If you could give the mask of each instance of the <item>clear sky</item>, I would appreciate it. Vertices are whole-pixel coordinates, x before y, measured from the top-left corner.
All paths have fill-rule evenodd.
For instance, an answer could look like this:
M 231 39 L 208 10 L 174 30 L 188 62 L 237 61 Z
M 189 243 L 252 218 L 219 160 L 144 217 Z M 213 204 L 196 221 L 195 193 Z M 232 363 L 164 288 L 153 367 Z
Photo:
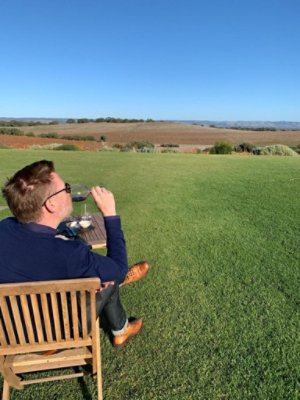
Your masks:
M 116 117 L 166 119 L 229 120 L 273 120 L 300 121 L 300 0 L 295 0 L 0 0 L 0 7 L 0 117 L 34 117 L 79 118 Z

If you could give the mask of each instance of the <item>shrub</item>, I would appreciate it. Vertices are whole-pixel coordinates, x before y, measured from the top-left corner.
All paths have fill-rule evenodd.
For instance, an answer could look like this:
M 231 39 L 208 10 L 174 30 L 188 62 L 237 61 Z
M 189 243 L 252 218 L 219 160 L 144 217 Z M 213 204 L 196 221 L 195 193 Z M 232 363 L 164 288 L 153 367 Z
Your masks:
M 112 145 L 112 149 L 113 148 L 121 150 L 123 147 L 124 146 L 118 143 L 116 143 Z
M 79 149 L 76 145 L 72 144 L 63 144 L 54 149 L 57 150 L 74 151 L 80 150 Z
M 32 132 L 27 132 L 26 134 L 25 132 L 25 136 L 30 137 L 35 137 L 34 133 Z
M 154 151 L 153 150 L 155 146 L 151 142 L 145 141 L 132 141 L 128 143 L 120 150 L 123 151 L 136 151 L 140 152 L 144 151 L 145 153 L 145 149 L 149 149 L 150 150 L 146 152 Z
M 232 152 L 232 148 L 231 144 L 224 142 L 217 142 L 210 150 L 210 154 L 231 154 Z
M 90 119 L 84 118 L 79 118 L 81 119 L 77 119 L 77 123 L 79 124 L 80 123 L 89 123 L 90 121 Z
M 95 141 L 96 140 L 94 136 L 90 135 L 86 135 L 88 136 L 84 136 L 80 137 L 83 138 L 81 140 L 91 141 Z
M 135 151 L 135 148 L 130 147 L 127 145 L 123 146 L 120 148 L 121 153 L 122 152 L 126 152 Z
M 296 152 L 286 145 L 276 144 L 274 145 L 265 146 L 261 151 L 261 155 L 271 155 L 290 156 L 296 156 L 297 154 Z
M 175 149 L 171 148 L 165 148 L 160 152 L 163 153 L 179 153 L 179 151 Z
M 61 135 L 60 138 L 66 140 L 78 140 L 76 135 L 76 137 L 75 137 L 71 135 Z
M 106 142 L 107 140 L 107 136 L 103 135 L 100 137 L 100 139 L 101 141 Z
M 0 134 L 11 135 L 19 136 L 23 136 L 24 135 L 23 131 L 19 130 L 21 129 L 13 128 L 1 128 L 0 130 Z
M 154 151 L 154 147 L 148 147 L 146 146 L 138 150 L 141 152 L 144 153 L 153 153 Z
M 59 135 L 57 133 L 53 132 L 48 132 L 50 133 L 43 133 L 39 135 L 38 136 L 42 138 L 57 138 L 55 139 L 59 138 Z
M 180 146 L 177 144 L 161 144 L 160 147 L 174 148 L 178 148 Z
M 0 149 L 8 149 L 9 147 L 1 143 L 0 144 Z
M 94 141 L 96 140 L 94 136 L 90 135 L 85 136 L 75 135 L 63 135 L 59 137 L 62 139 L 67 140 L 84 141 Z
M 52 144 L 40 145 L 33 145 L 32 144 L 31 149 L 38 150 L 42 149 L 47 150 L 61 150 L 72 151 L 79 150 L 79 149 L 76 145 L 72 144 L 66 144 L 54 143 L 50 143 Z
M 293 150 L 298 154 L 300 154 L 300 145 L 299 143 L 296 147 L 292 147 Z
M 49 150 L 56 150 L 57 148 L 58 147 L 62 145 L 59 143 L 49 143 L 51 144 L 41 145 L 32 145 L 30 148 L 34 150 L 38 150 L 42 149 Z
M 102 152 L 118 152 L 119 150 L 118 148 L 110 147 L 104 147 L 97 149 L 97 151 Z
M 253 153 L 253 152 L 256 147 L 256 146 L 250 143 L 248 143 L 244 142 L 244 143 L 239 144 L 235 146 L 234 147 L 234 151 L 237 152 L 244 152 Z

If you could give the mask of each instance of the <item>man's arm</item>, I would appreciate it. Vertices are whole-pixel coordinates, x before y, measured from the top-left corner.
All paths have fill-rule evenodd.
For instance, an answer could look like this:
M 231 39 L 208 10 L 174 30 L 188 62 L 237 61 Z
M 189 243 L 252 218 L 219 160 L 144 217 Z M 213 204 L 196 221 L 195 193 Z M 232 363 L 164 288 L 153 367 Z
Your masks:
M 117 280 L 120 282 L 124 279 L 128 271 L 128 266 L 126 245 L 124 235 L 121 226 L 121 221 L 116 212 L 116 208 L 114 196 L 111 192 L 104 188 L 97 186 L 91 188 L 91 193 L 99 210 L 103 214 L 107 237 L 107 256 L 105 261 L 102 257 L 101 263 L 103 266 L 100 270 L 105 271 L 106 279 Z M 104 268 L 103 262 L 105 266 Z

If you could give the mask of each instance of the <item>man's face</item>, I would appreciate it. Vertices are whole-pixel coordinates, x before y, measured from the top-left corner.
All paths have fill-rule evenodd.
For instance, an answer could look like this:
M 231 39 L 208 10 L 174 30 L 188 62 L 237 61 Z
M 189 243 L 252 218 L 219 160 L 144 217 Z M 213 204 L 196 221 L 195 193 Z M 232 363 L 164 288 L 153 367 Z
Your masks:
M 52 175 L 53 191 L 54 193 L 59 191 L 62 190 L 62 191 L 51 198 L 52 201 L 54 201 L 57 207 L 57 211 L 61 219 L 62 220 L 67 217 L 71 214 L 73 209 L 72 202 L 71 194 L 66 192 L 67 191 L 63 190 L 65 186 L 65 182 L 62 180 L 58 174 L 54 172 L 54 173 L 50 174 Z

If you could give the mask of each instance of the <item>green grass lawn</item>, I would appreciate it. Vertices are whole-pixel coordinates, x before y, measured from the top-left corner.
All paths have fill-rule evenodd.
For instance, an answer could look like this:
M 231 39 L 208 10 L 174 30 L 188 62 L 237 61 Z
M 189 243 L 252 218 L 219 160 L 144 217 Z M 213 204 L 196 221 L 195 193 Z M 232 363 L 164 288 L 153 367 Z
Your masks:
M 26 164 L 42 158 L 54 160 L 58 171 L 67 182 L 81 181 L 90 185 L 99 183 L 104 184 L 115 193 L 118 211 L 121 215 L 128 246 L 129 263 L 147 258 L 152 266 L 152 271 L 145 280 L 122 289 L 122 300 L 129 314 L 145 318 L 143 332 L 122 351 L 115 351 L 102 331 L 102 355 L 105 400 L 173 400 L 300 399 L 300 325 L 299 298 L 300 278 L 299 270 L 300 258 L 300 157 L 254 157 L 169 154 L 150 154 L 0 150 L 0 180 L 2 185 L 7 177 Z M 88 376 L 83 383 L 74 380 L 30 386 L 21 391 L 12 391 L 11 399 L 95 399 L 95 383 Z M 0 212 L 1 219 L 10 214 L 5 210 Z

